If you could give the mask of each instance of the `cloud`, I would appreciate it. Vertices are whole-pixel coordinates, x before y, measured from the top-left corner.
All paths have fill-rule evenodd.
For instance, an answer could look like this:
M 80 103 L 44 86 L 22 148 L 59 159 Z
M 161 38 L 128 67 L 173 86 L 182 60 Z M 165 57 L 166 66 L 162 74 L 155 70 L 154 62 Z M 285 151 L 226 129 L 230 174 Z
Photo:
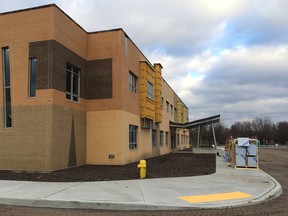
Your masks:
M 231 122 L 233 119 L 229 119 L 228 115 L 233 116 L 233 112 L 241 118 L 254 117 L 260 115 L 272 116 L 279 121 L 288 114 L 284 105 L 288 103 L 287 97 L 288 83 L 287 85 L 288 75 L 287 71 L 288 65 L 288 46 L 274 47 L 268 47 L 241 47 L 226 51 L 219 55 L 216 61 L 211 62 L 209 69 L 205 72 L 205 76 L 198 85 L 192 86 L 185 90 L 193 92 L 188 100 L 188 105 L 192 111 L 205 113 L 207 115 L 214 113 L 222 113 L 224 118 Z M 195 103 L 197 98 L 201 98 L 201 104 Z M 207 113 L 202 111 L 207 109 Z

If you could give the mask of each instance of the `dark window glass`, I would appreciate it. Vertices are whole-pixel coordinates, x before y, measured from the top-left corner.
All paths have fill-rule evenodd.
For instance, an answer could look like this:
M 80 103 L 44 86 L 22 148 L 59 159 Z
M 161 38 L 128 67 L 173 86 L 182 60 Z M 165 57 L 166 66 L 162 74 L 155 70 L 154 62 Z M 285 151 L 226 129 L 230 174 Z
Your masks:
M 5 81 L 4 86 L 6 87 L 10 86 L 10 65 L 9 52 L 9 48 L 3 48 L 3 55 L 4 69 L 4 73 Z
M 66 90 L 67 92 L 71 92 L 71 85 L 72 87 L 71 82 L 71 72 L 67 71 L 66 76 Z
M 153 128 L 152 133 L 152 148 L 156 148 L 156 145 L 158 144 L 156 144 L 157 130 L 154 130 Z
M 11 102 L 11 92 L 10 88 L 6 88 L 5 91 L 5 117 L 6 123 L 5 121 L 6 125 L 4 126 L 8 127 L 12 127 L 12 119 Z
M 160 131 L 160 146 L 163 146 L 163 133 L 164 135 L 163 131 Z
M 30 58 L 29 61 L 29 75 L 30 73 L 29 80 L 29 97 L 35 97 L 36 95 L 36 69 L 37 59 L 35 58 Z
M 135 75 L 131 72 L 129 72 L 129 90 L 132 92 L 137 93 L 137 84 L 138 80 L 137 82 L 138 79 L 136 75 Z
M 68 99 L 74 101 L 79 101 L 80 91 L 80 69 L 68 63 L 67 62 L 66 75 L 66 99 Z
M 78 81 L 79 79 L 78 74 L 74 74 L 73 72 L 73 94 L 78 95 Z
M 4 71 L 3 72 L 4 77 L 3 81 L 4 91 L 4 118 L 5 128 L 13 127 L 12 126 L 12 116 L 11 97 L 10 76 L 10 66 L 9 53 L 9 49 L 7 46 L 6 48 L 2 48 L 2 52 L 3 58 L 2 57 L 3 63 L 3 67 Z

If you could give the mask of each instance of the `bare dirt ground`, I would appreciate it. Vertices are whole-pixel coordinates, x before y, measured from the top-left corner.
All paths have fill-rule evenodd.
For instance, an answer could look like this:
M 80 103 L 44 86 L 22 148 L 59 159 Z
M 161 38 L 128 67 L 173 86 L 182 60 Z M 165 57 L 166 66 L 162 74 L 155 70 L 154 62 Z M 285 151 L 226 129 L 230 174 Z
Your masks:
M 264 215 L 283 216 L 287 216 L 288 214 L 288 164 L 288 148 L 260 148 L 260 168 L 278 180 L 278 181 L 282 186 L 284 193 L 279 197 L 273 200 L 256 205 L 246 207 L 242 207 L 222 209 L 199 210 L 181 211 L 106 211 L 61 209 L 31 208 L 0 205 L 0 215 L 7 216 L 46 216 L 50 215 L 57 216 L 125 216 L 152 216 L 156 215 L 175 216 L 185 216 L 189 215 L 206 216 L 227 216 L 225 215 L 234 216 L 247 215 L 260 216 Z
M 31 173 L 7 171 L 0 171 L 0 180 L 18 180 L 33 181 L 56 182 L 72 182 L 95 181 L 124 180 L 139 179 L 139 171 L 137 167 L 138 162 L 120 166 L 92 166 L 87 165 L 63 170 L 46 173 Z M 172 153 L 146 160 L 147 170 L 147 178 L 158 178 L 173 177 L 190 176 L 205 175 L 215 173 L 216 169 L 216 162 L 214 154 L 205 154 L 199 155 L 186 152 L 181 153 Z

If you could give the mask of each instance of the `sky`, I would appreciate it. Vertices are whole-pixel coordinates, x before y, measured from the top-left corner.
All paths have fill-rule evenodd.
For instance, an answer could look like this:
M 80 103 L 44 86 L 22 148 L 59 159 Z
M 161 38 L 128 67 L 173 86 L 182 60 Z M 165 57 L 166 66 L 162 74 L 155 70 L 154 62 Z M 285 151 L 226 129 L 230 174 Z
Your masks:
M 57 5 L 87 31 L 98 31 L 118 28 L 122 28 L 152 63 L 161 63 L 163 67 L 162 76 L 182 99 L 189 109 L 189 117 L 191 121 L 215 115 L 220 114 L 222 123 L 228 127 L 232 124 L 239 121 L 248 121 L 257 117 L 269 117 L 275 123 L 288 120 L 288 0 L 282 0 L 129 0 L 0 0 L 0 13 L 15 10 L 53 3 Z

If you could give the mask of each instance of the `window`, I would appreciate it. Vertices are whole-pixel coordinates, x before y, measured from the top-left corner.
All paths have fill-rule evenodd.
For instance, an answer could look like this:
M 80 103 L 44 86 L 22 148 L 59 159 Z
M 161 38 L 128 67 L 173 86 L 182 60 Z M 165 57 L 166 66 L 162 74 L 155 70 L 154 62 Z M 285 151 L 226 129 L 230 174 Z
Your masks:
M 3 58 L 2 57 L 3 71 L 3 77 L 4 95 L 4 124 L 5 128 L 9 128 L 12 127 L 12 119 L 11 100 L 11 95 L 10 76 L 10 64 L 9 51 L 9 47 L 4 47 L 6 48 L 2 48 L 2 52 Z
M 135 75 L 131 72 L 129 72 L 129 88 L 130 92 L 138 93 L 137 92 L 137 85 L 138 79 L 136 75 Z
M 157 130 L 154 130 L 153 128 L 152 133 L 152 148 L 156 148 L 156 140 L 157 134 Z
M 160 131 L 160 146 L 163 146 L 163 131 Z
M 177 135 L 177 145 L 181 144 L 180 143 L 180 137 L 178 133 Z
M 166 132 L 165 134 L 165 138 L 166 146 L 168 146 L 168 142 L 169 132 Z
M 164 104 L 164 99 L 165 98 L 161 97 L 161 108 L 163 108 Z
M 168 114 L 169 110 L 169 103 L 170 102 L 166 101 L 166 111 Z
M 29 58 L 29 97 L 36 97 L 36 69 L 37 59 L 35 58 Z
M 66 74 L 66 99 L 77 102 L 79 101 L 80 89 L 80 69 L 79 69 L 71 64 L 67 63 Z
M 154 99 L 154 93 L 153 95 L 154 89 L 153 91 L 153 86 L 148 80 L 148 98 L 152 100 Z
M 134 125 L 129 125 L 129 149 L 137 149 L 137 133 L 138 127 Z
M 171 116 L 172 114 L 173 116 L 173 105 L 170 105 Z

